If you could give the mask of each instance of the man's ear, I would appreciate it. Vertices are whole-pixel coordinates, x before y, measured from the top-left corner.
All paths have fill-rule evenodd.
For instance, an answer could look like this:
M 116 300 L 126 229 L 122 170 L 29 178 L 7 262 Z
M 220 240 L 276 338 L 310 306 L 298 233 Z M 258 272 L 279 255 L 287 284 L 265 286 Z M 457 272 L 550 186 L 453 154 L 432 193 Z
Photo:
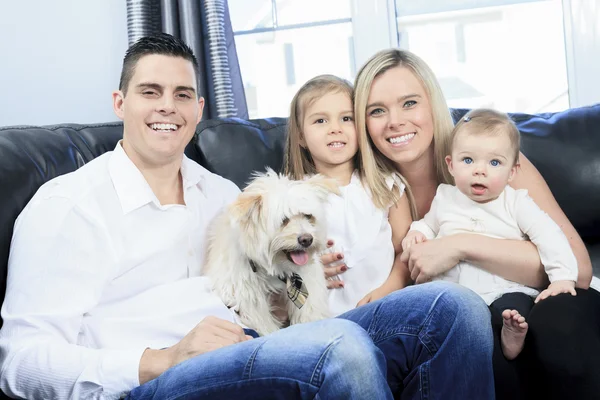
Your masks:
M 201 95 L 198 100 L 199 111 L 197 120 L 196 125 L 201 121 L 203 115 L 203 111 L 205 103 L 205 100 Z
M 449 155 L 448 154 L 445 158 L 446 163 L 448 168 L 448 170 L 453 177 L 453 168 L 452 157 Z
M 122 91 L 121 90 L 117 90 L 112 93 L 113 103 L 113 108 L 115 113 L 119 119 L 123 120 L 124 118 L 124 97 L 125 97 Z

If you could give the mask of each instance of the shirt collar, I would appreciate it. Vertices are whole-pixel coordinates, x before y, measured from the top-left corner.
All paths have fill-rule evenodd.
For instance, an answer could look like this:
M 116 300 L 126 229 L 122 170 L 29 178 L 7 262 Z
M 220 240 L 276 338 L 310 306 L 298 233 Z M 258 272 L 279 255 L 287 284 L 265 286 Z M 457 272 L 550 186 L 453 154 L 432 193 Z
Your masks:
M 109 163 L 109 173 L 122 208 L 124 215 L 147 204 L 153 202 L 160 207 L 160 203 L 156 196 L 140 171 L 126 154 L 122 146 L 119 140 L 111 156 Z M 201 190 L 207 172 L 202 167 L 184 155 L 183 156 L 181 167 L 181 172 L 183 180 L 183 188 L 184 192 L 188 189 L 193 186 L 199 185 Z

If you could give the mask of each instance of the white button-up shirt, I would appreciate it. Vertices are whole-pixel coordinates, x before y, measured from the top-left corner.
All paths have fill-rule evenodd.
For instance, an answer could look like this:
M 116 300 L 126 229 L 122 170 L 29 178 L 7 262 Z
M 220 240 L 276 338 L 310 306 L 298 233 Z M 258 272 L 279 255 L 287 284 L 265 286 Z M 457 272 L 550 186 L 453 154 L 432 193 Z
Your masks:
M 0 332 L 1 389 L 11 395 L 35 399 L 84 398 L 117 398 L 139 385 L 139 365 L 142 354 L 147 347 L 162 348 L 175 344 L 206 316 L 212 315 L 234 322 L 234 316 L 209 289 L 205 278 L 200 276 L 207 225 L 214 216 L 237 196 L 239 190 L 233 183 L 210 172 L 184 156 L 181 168 L 185 205 L 161 205 L 143 176 L 118 144 L 115 151 L 104 154 L 76 171 L 56 178 L 42 186 L 17 219 L 10 251 L 7 293 L 2 309 L 3 326 Z

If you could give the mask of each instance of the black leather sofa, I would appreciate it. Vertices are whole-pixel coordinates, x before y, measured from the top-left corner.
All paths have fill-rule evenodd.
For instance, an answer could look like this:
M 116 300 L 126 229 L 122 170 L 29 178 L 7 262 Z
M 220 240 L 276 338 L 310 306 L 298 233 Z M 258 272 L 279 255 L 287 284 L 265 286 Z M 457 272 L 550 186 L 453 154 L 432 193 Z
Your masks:
M 522 134 L 522 151 L 542 173 L 559 203 L 581 235 L 589 250 L 594 267 L 594 275 L 600 276 L 600 105 L 571 109 L 563 112 L 532 115 L 511 114 Z M 112 150 L 122 135 L 122 123 L 83 125 L 68 124 L 42 127 L 24 126 L 0 128 L 0 302 L 4 299 L 8 256 L 15 219 L 39 187 L 45 182 L 59 175 L 71 172 L 104 152 Z M 196 135 L 185 151 L 188 156 L 211 171 L 231 180 L 243 189 L 251 172 L 269 166 L 276 170 L 282 166 L 286 119 L 272 118 L 248 121 L 233 119 L 218 119 L 203 121 L 198 125 Z M 452 110 L 455 120 L 460 118 L 467 110 Z

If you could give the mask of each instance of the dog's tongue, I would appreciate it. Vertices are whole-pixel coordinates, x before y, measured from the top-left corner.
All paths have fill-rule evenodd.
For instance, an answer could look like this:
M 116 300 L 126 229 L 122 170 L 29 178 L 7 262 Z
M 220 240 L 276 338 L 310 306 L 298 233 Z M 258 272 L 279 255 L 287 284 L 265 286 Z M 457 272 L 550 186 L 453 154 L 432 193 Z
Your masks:
M 291 251 L 290 254 L 292 260 L 295 264 L 300 266 L 305 265 L 308 261 L 308 255 L 306 251 Z

